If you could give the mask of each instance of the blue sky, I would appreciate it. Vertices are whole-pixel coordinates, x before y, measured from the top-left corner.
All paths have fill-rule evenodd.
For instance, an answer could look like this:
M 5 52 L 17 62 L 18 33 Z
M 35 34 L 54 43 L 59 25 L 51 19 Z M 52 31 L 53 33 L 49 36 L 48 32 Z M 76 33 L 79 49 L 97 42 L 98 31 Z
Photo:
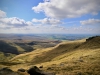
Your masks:
M 0 33 L 22 33 L 26 34 L 31 33 L 31 34 L 38 33 L 45 33 L 50 34 L 48 33 L 66 34 L 100 34 L 100 0 L 65 0 L 34 0 L 36 1 L 32 0 L 0 0 Z

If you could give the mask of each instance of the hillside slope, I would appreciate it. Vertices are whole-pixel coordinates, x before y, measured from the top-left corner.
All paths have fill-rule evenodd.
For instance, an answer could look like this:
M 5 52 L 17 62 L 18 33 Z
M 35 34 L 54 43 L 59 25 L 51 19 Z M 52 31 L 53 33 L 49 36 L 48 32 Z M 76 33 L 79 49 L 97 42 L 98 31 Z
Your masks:
M 11 69 L 16 70 L 19 68 L 23 67 L 27 69 L 28 68 L 33 65 L 35 65 L 39 66 L 43 65 L 44 68 L 42 70 L 53 72 L 54 72 L 59 75 L 98 75 L 100 74 L 99 70 L 100 72 L 100 64 L 99 66 L 100 60 L 100 36 L 95 36 L 97 37 L 92 37 L 85 40 L 82 40 L 70 41 L 62 43 L 56 46 L 51 48 L 47 48 L 42 50 L 36 50 L 32 52 L 27 53 L 19 55 L 15 57 L 10 61 L 14 62 L 18 62 L 16 63 L 20 62 L 21 64 L 11 66 L 10 65 Z
M 84 49 L 82 48 L 91 49 L 95 49 L 100 48 L 100 36 L 93 36 L 95 37 L 91 37 L 85 40 L 87 41 L 83 43 L 79 48 Z
M 0 40 L 0 52 L 7 53 L 18 54 L 26 52 L 29 52 L 33 50 L 33 48 L 32 47 L 27 45 L 28 44 L 20 43 L 11 42 Z
M 65 54 L 65 53 L 77 50 L 83 49 L 87 50 L 85 49 L 99 49 L 100 47 L 100 37 L 96 37 L 94 38 L 90 39 L 92 38 L 86 39 L 86 41 L 84 40 L 80 40 L 67 42 L 59 44 L 56 46 L 52 48 L 43 49 L 41 52 L 41 50 L 37 50 L 29 53 L 19 55 L 11 60 L 16 61 L 20 62 L 21 61 L 17 61 L 20 59 L 24 61 L 31 62 L 35 64 L 37 63 L 41 63 L 45 62 L 50 61 L 54 58 L 61 55 Z M 31 56 L 31 60 L 29 60 L 30 58 Z

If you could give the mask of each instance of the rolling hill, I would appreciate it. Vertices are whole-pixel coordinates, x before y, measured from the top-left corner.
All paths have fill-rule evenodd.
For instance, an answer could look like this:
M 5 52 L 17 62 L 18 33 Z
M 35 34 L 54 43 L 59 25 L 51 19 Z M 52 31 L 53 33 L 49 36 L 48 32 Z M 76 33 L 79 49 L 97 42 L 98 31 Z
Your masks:
M 0 51 L 6 53 L 19 54 L 26 52 L 29 52 L 33 50 L 33 48 L 32 47 L 27 45 L 28 44 L 23 43 L 19 43 L 11 42 L 0 40 Z
M 32 56 L 34 57 L 32 61 L 32 58 L 30 62 L 29 60 L 29 62 L 37 63 L 46 62 L 51 60 L 56 57 L 60 55 L 62 55 L 66 53 L 78 50 L 86 49 L 84 50 L 93 49 L 99 49 L 100 47 L 100 37 L 96 36 L 98 37 L 92 37 L 92 39 L 90 38 L 86 39 L 86 42 L 84 38 L 84 40 L 80 40 L 65 42 L 61 43 L 56 46 L 51 48 L 43 49 L 42 51 L 38 50 L 28 53 L 19 55 L 14 58 L 16 59 L 12 58 L 14 59 L 12 60 L 17 60 L 19 56 L 21 59 L 20 55 L 21 57 L 22 55 L 22 60 L 26 59 L 24 58 L 23 57 L 28 56 L 33 57 Z M 29 59 L 28 57 L 26 58 Z
M 15 70 L 19 68 L 19 67 L 23 67 L 27 69 L 28 68 L 33 65 L 37 65 L 38 67 L 42 65 L 43 65 L 44 68 L 42 70 L 53 72 L 54 72 L 59 75 L 65 75 L 69 74 L 74 75 L 80 75 L 80 74 L 84 75 L 88 74 L 86 75 L 92 75 L 90 74 L 96 75 L 100 74 L 99 69 L 100 71 L 100 64 L 99 66 L 100 60 L 100 36 L 95 36 L 97 37 L 92 37 L 85 40 L 86 39 L 81 40 L 71 41 L 63 42 L 54 47 L 50 48 L 48 48 L 41 50 L 36 50 L 28 53 L 22 54 L 21 54 L 17 56 L 10 60 L 13 62 L 18 62 L 16 63 L 20 62 L 21 63 L 19 66 L 19 64 L 15 66 L 10 66 L 12 67 L 10 68 Z
M 8 66 L 15 71 L 20 68 L 28 69 L 29 67 L 34 65 L 38 66 L 38 67 L 42 65 L 44 67 L 41 70 L 57 73 L 55 74 L 60 75 L 99 75 L 100 73 L 100 64 L 99 66 L 100 60 L 100 36 L 94 36 L 96 37 L 91 37 L 87 39 L 80 40 L 70 41 L 63 42 L 54 47 L 47 48 L 43 49 L 38 49 L 34 51 L 18 55 L 11 59 L 9 62 L 15 63 L 19 63 L 21 64 L 12 65 Z

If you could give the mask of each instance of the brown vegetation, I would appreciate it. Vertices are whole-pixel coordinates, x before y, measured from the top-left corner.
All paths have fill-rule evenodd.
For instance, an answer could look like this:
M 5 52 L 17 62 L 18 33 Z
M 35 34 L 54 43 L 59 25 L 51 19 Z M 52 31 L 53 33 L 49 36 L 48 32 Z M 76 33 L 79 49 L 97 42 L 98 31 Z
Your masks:
M 15 71 L 16 71 L 20 68 L 25 68 L 23 69 L 29 70 L 29 67 L 35 65 L 39 67 L 42 65 L 43 68 L 40 68 L 40 70 L 42 70 L 46 72 L 52 72 L 57 74 L 55 75 L 99 75 L 100 73 L 100 64 L 99 66 L 100 60 L 100 38 L 99 36 L 91 38 L 90 38 L 85 41 L 86 40 L 82 40 L 70 41 L 64 42 L 56 46 L 55 47 L 37 50 L 27 53 L 23 54 L 21 54 L 15 57 L 11 60 L 9 61 L 15 63 L 20 63 L 15 65 L 13 64 L 9 66 L 10 65 L 6 65 L 8 66 Z M 28 75 L 25 73 L 20 73 L 23 75 Z

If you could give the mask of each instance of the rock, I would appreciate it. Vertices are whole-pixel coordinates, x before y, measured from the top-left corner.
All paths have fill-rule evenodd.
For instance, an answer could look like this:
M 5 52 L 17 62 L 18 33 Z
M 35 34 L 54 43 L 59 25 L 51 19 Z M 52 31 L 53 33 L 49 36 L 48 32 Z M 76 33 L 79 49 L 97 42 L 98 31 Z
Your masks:
M 7 67 L 3 67 L 5 68 L 1 68 L 0 71 L 0 75 L 20 75 L 18 73 L 14 72 L 10 69 Z
M 77 61 L 81 62 L 85 62 L 81 59 L 77 60 Z
M 18 70 L 18 71 L 23 72 L 27 71 L 26 70 L 22 68 L 21 68 L 19 69 Z
M 42 74 L 41 70 L 38 70 L 40 69 L 36 66 L 32 66 L 34 67 L 31 67 L 28 71 L 29 74 L 32 75 L 44 75 L 46 74 Z
M 43 65 L 39 67 L 39 68 L 43 68 Z
M 32 75 L 56 75 L 53 73 L 45 72 L 40 70 L 37 66 L 32 66 L 34 67 L 31 67 L 28 71 L 29 74 Z
M 12 72 L 12 70 L 7 67 L 3 67 L 5 68 L 1 68 L 0 71 L 0 72 L 3 71 L 7 71 Z
M 50 67 L 48 67 L 47 70 L 54 70 Z
M 95 38 L 100 37 L 100 36 L 94 36 L 93 37 L 89 37 L 89 38 L 85 40 L 88 41 L 89 41 Z

